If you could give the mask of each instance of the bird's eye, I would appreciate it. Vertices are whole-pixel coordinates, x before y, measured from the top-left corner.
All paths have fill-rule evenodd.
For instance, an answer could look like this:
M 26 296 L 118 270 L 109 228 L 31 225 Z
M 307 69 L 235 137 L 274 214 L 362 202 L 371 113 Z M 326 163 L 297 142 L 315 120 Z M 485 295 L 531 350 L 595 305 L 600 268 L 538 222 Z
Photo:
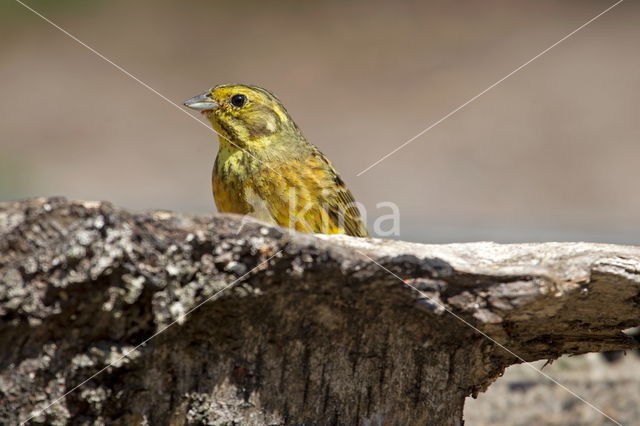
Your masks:
M 247 99 L 245 95 L 240 94 L 236 94 L 231 97 L 231 104 L 236 107 L 241 107 L 246 103 Z

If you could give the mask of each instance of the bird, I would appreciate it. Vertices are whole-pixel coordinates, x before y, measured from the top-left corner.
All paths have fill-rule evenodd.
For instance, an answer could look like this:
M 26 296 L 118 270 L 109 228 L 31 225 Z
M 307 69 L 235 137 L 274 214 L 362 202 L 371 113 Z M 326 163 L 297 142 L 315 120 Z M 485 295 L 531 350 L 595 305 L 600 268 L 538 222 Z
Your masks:
M 248 215 L 269 223 L 307 233 L 324 234 L 343 234 L 358 237 L 369 237 L 368 231 L 360 213 L 359 206 L 351 192 L 326 156 L 314 145 L 308 142 L 281 102 L 269 91 L 258 86 L 239 84 L 227 84 L 216 86 L 184 102 L 185 106 L 202 113 L 211 123 L 213 130 L 219 135 L 219 148 L 212 171 L 212 186 L 215 203 L 219 212 Z

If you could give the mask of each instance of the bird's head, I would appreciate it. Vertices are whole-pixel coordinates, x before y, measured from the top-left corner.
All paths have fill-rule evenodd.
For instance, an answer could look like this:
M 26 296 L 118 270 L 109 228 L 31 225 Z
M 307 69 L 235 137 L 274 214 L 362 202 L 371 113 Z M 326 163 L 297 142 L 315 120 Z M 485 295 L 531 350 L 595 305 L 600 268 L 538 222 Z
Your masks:
M 241 85 L 219 85 L 207 91 L 184 102 L 185 106 L 203 113 L 211 122 L 215 131 L 220 134 L 222 143 L 224 139 L 241 146 L 249 146 L 254 143 L 270 140 L 272 136 L 285 132 L 298 132 L 297 128 L 284 107 L 275 96 L 266 90 L 255 86 Z

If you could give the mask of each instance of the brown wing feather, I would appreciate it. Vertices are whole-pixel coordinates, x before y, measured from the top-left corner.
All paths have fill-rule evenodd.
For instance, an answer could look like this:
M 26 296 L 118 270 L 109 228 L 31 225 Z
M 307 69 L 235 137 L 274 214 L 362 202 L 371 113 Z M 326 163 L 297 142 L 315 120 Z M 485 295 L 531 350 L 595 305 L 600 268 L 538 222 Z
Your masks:
M 361 237 L 368 237 L 369 235 L 365 225 L 361 218 L 359 210 L 355 200 L 351 192 L 341 178 L 337 173 L 328 159 L 317 150 L 312 157 L 312 162 L 317 164 L 327 175 L 330 186 L 320 193 L 321 204 L 327 206 L 330 219 L 341 228 L 343 228 L 346 235 Z

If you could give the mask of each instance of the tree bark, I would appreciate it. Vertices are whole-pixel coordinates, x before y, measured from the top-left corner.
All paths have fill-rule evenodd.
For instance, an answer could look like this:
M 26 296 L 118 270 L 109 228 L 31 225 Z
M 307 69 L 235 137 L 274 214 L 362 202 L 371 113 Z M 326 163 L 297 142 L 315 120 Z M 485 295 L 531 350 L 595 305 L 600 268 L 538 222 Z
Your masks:
M 55 197 L 0 204 L 0 423 L 89 424 L 339 425 L 462 424 L 464 398 L 484 390 L 511 364 L 571 354 L 629 348 L 634 344 L 621 330 L 640 324 L 640 248 L 586 243 L 425 245 L 395 241 L 301 234 L 228 215 L 197 217 L 166 212 L 133 213 L 104 203 L 72 202 Z

